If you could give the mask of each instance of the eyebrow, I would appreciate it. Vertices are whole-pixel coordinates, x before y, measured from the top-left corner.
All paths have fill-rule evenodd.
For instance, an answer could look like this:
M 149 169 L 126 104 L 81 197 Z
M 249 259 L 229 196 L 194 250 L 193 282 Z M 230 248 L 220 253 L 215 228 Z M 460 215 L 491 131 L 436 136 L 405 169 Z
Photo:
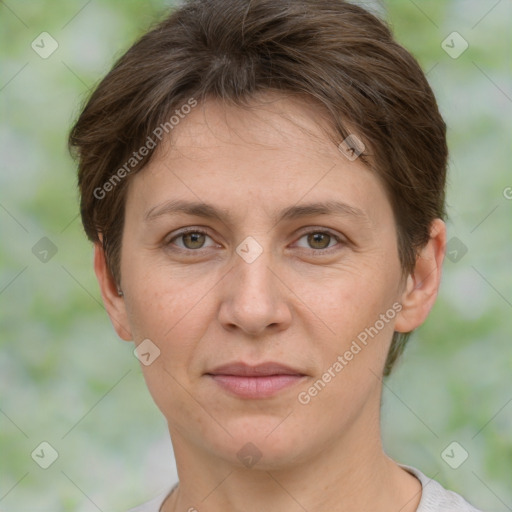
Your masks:
M 286 220 L 290 220 L 321 215 L 330 215 L 344 217 L 351 217 L 357 220 L 369 222 L 368 216 L 360 209 L 338 201 L 330 200 L 330 201 L 293 205 L 273 214 L 272 220 L 276 223 Z M 211 219 L 215 219 L 224 223 L 233 221 L 232 216 L 227 212 L 207 203 L 201 202 L 193 202 L 182 200 L 170 200 L 149 209 L 145 214 L 144 219 L 146 223 L 160 217 L 180 213 Z

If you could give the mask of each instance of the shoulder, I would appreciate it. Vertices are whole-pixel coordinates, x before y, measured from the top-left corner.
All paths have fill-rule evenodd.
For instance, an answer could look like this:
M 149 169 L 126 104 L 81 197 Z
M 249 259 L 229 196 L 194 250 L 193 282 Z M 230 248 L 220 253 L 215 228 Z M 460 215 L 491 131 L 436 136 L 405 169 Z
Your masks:
M 416 512 L 483 512 L 474 507 L 458 494 L 452 491 L 447 490 L 438 482 L 428 477 L 414 467 L 404 465 L 400 465 L 401 467 L 415 476 L 420 480 L 422 487 L 422 496 Z
M 176 488 L 178 484 L 177 483 L 171 488 L 169 488 L 159 494 L 149 501 L 148 501 L 128 510 L 127 512 L 160 512 L 160 509 L 166 499 L 172 492 Z

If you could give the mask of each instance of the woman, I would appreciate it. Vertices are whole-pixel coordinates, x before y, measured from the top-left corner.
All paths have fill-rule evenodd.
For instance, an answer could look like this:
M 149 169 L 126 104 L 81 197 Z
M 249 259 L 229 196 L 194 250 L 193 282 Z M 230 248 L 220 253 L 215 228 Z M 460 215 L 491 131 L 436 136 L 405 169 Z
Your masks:
M 446 242 L 444 203 L 447 155 L 446 128 L 427 80 L 414 58 L 395 41 L 383 22 L 360 7 L 334 0 L 204 0 L 187 2 L 129 49 L 95 90 L 71 132 L 70 144 L 78 153 L 82 221 L 95 247 L 95 268 L 106 309 L 120 338 L 134 341 L 150 393 L 168 422 L 180 483 L 134 511 L 280 511 L 368 510 L 414 512 L 477 509 L 416 469 L 396 463 L 382 451 L 379 411 L 383 376 L 388 375 L 412 331 L 424 322 L 437 296 Z

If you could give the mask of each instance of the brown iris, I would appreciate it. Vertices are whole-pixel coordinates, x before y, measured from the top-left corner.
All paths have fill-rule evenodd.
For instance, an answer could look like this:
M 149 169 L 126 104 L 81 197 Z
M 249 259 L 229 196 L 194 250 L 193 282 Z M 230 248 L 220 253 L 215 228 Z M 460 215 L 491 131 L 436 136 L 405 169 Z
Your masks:
M 183 241 L 185 246 L 190 249 L 197 249 L 201 248 L 204 244 L 206 235 L 204 233 L 196 232 L 186 233 L 186 234 L 182 235 Z M 190 241 L 190 246 L 188 242 L 188 241 Z
M 325 233 L 312 233 L 308 235 L 308 244 L 313 248 L 319 249 L 323 249 L 327 248 L 330 242 L 331 236 Z

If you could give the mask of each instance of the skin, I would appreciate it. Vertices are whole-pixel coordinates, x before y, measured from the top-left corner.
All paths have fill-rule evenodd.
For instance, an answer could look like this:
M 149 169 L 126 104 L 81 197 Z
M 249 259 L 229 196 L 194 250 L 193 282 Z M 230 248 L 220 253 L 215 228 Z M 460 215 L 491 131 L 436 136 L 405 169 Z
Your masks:
M 150 392 L 167 420 L 175 454 L 180 484 L 165 502 L 161 511 L 207 510 L 211 512 L 230 510 L 285 512 L 339 510 L 415 511 L 421 498 L 421 483 L 383 453 L 380 432 L 381 376 L 393 331 L 408 332 L 422 324 L 431 309 L 438 291 L 446 240 L 446 225 L 438 218 L 432 223 L 430 240 L 419 254 L 414 272 L 404 277 L 398 255 L 396 227 L 391 205 L 379 179 L 358 159 L 350 162 L 325 135 L 326 122 L 311 104 L 266 93 L 248 109 L 235 108 L 211 99 L 191 112 L 172 132 L 173 140 L 162 143 L 148 167 L 130 178 L 121 256 L 121 297 L 107 268 L 100 244 L 95 246 L 95 269 L 106 308 L 120 337 L 138 344 L 147 337 L 160 349 L 160 356 L 142 369 Z M 204 373 L 219 365 L 242 360 L 251 364 L 274 360 L 298 369 L 306 375 L 301 382 L 267 399 L 243 399 L 226 393 Z M 403 309 L 305 406 L 297 400 L 298 393 L 309 389 L 365 329 L 371 326 L 397 302 Z M 338 200 L 362 211 L 362 216 L 326 214 L 275 222 L 275 213 L 293 205 Z M 163 214 L 145 221 L 146 213 L 173 199 L 208 202 L 231 216 L 220 220 L 181 213 Z M 254 262 L 248 264 L 235 250 L 250 235 L 264 250 Z M 262 456 L 253 467 L 246 467 L 236 455 L 249 442 L 255 445 Z M 204 228 L 209 234 L 195 241 L 177 234 L 183 227 Z M 307 233 L 332 234 L 315 242 Z

